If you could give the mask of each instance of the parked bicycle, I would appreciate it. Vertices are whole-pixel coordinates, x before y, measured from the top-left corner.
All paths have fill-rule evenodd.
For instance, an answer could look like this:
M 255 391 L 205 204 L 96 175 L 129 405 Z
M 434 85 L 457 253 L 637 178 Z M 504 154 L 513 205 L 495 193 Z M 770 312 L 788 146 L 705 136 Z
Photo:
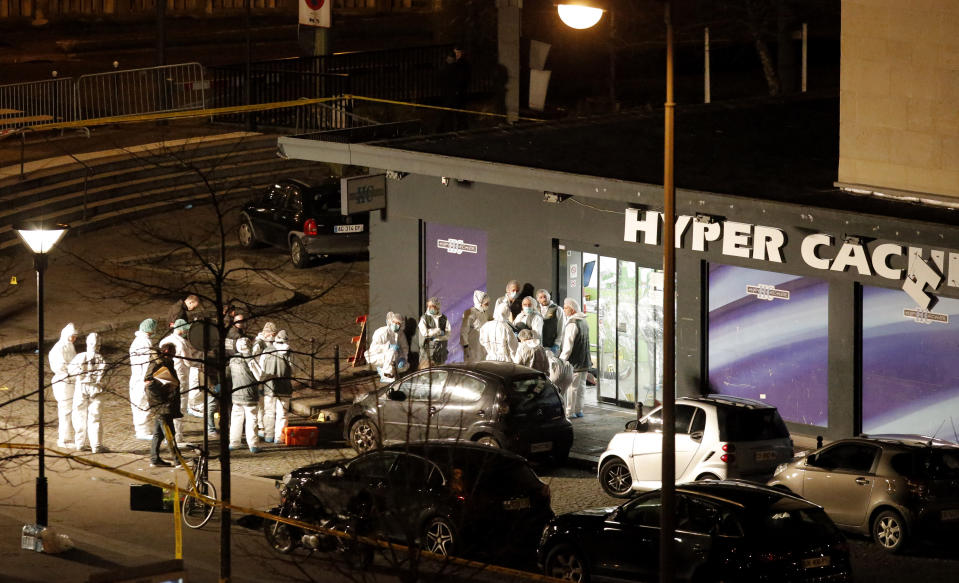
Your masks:
M 197 529 L 203 527 L 211 518 L 215 510 L 216 506 L 192 495 L 185 495 L 182 504 L 182 518 L 187 527 Z M 191 464 L 193 479 L 190 485 L 190 493 L 197 493 L 209 498 L 216 499 L 217 495 L 216 489 L 208 479 L 208 458 L 201 449 L 194 448 L 195 455 Z

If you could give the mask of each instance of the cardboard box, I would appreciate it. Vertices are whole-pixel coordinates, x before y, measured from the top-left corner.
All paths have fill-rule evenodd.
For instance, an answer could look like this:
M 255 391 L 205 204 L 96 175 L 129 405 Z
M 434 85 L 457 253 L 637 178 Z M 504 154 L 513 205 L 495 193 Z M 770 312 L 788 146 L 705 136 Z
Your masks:
M 283 430 L 283 435 L 286 445 L 293 446 L 315 446 L 318 441 L 319 433 L 317 427 L 311 425 L 293 426 L 287 425 Z

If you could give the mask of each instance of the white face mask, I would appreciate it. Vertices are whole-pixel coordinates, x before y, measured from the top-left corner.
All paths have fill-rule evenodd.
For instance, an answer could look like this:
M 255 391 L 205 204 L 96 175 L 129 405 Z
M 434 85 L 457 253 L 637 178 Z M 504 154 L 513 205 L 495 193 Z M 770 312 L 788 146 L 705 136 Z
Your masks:
M 517 297 L 518 293 L 517 291 L 509 291 L 508 294 L 509 299 L 513 300 L 514 299 Z

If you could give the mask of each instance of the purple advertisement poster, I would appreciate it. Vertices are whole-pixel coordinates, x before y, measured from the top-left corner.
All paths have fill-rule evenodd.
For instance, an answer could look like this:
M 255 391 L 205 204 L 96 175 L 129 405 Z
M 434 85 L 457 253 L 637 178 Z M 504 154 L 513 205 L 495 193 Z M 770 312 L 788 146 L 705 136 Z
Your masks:
M 719 393 L 749 398 L 775 405 L 785 420 L 809 425 L 828 426 L 828 283 L 819 279 L 731 266 L 712 264 L 709 271 L 709 379 L 711 388 Z
M 442 304 L 442 311 L 451 322 L 452 332 L 449 344 L 449 362 L 459 362 L 463 360 L 463 352 L 459 339 L 463 313 L 473 306 L 473 291 L 487 289 L 486 231 L 427 222 L 425 229 L 425 283 L 426 297 L 438 296 Z
M 914 302 L 900 289 L 863 287 L 862 416 L 863 431 L 867 433 L 895 433 L 918 434 L 959 441 L 959 368 L 955 364 L 959 353 L 959 299 L 942 298 L 927 312 L 917 310 Z

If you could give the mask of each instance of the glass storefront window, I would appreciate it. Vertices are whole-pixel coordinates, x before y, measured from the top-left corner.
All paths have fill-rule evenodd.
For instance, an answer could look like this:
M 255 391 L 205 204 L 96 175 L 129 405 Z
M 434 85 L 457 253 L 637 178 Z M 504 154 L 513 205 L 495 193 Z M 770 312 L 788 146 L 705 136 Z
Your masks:
M 828 426 L 828 283 L 820 279 L 725 265 L 711 264 L 709 270 L 709 311 L 708 330 L 709 382 L 711 389 L 720 393 L 750 398 L 775 405 L 785 420 L 811 425 Z
M 951 440 L 959 440 L 959 368 L 955 364 L 959 339 L 959 299 L 940 298 L 928 314 L 916 313 L 914 302 L 901 290 L 865 286 L 863 290 L 862 409 L 862 428 L 865 433 L 903 433 L 942 437 Z
M 580 297 L 590 331 L 591 349 L 598 385 L 598 391 L 587 388 L 587 401 L 595 400 L 629 406 L 638 400 L 648 406 L 657 402 L 661 394 L 662 372 L 662 271 L 640 267 L 633 262 L 610 257 L 570 250 L 566 252 L 567 267 L 566 290 L 569 297 Z

